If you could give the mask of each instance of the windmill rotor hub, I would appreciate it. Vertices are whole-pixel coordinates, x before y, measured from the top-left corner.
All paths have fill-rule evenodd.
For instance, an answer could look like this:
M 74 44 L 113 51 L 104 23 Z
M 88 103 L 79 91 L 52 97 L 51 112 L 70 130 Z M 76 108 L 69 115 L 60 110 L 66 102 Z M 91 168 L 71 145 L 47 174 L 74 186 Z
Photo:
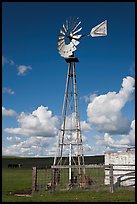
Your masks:
M 65 25 L 64 23 L 62 29 L 60 29 L 60 31 L 58 41 L 58 49 L 59 53 L 62 57 L 67 58 L 73 55 L 74 51 L 78 48 L 76 48 L 79 43 L 80 43 L 79 40 L 81 36 L 81 35 L 77 34 L 81 31 L 82 27 L 79 28 L 79 26 L 81 22 L 80 20 L 78 23 L 78 17 L 77 19 L 73 18 L 75 19 L 70 19 L 70 21 L 67 21 L 67 19 Z

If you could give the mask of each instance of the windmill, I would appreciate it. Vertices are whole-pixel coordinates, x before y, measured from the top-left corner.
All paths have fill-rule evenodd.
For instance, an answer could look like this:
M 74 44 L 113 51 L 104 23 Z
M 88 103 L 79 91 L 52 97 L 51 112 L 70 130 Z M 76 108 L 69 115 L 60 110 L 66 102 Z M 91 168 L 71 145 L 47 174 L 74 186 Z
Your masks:
M 69 182 L 73 181 L 72 180 L 72 168 L 74 167 L 77 169 L 78 175 L 85 175 L 85 168 L 83 148 L 83 143 L 81 131 L 80 118 L 79 110 L 78 105 L 78 96 L 77 92 L 76 73 L 75 64 L 80 61 L 74 55 L 74 54 L 81 39 L 90 36 L 94 37 L 99 36 L 107 36 L 107 20 L 94 27 L 88 35 L 84 35 L 80 34 L 82 27 L 80 27 L 81 21 L 79 21 L 79 18 L 70 18 L 70 20 L 66 20 L 62 27 L 58 36 L 58 51 L 60 55 L 64 58 L 68 65 L 68 69 L 66 81 L 66 86 L 64 96 L 64 100 L 62 108 L 62 113 L 60 121 L 60 127 L 58 133 L 58 146 L 56 154 L 52 168 L 56 170 L 62 168 L 68 168 L 69 172 L 68 171 Z M 66 162 L 62 159 L 65 157 L 68 158 Z M 54 172 L 55 175 L 55 170 Z

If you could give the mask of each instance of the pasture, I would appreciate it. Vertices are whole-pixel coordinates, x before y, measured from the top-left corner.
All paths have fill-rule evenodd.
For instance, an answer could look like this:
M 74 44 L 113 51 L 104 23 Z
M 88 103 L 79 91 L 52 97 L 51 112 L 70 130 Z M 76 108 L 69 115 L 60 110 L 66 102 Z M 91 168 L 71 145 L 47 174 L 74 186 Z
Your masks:
M 2 168 L 2 201 L 5 202 L 134 202 L 135 200 L 135 194 L 134 190 L 130 190 L 126 188 L 121 188 L 117 190 L 113 193 L 111 193 L 104 188 L 104 190 L 102 187 L 101 191 L 97 191 L 96 189 L 93 189 L 89 191 L 76 191 L 78 190 L 63 191 L 63 193 L 60 191 L 50 192 L 48 191 L 43 195 L 36 191 L 32 197 L 31 191 L 32 183 L 32 169 L 31 167 L 25 168 L 24 169 L 22 165 L 22 168 L 8 168 L 6 167 Z M 20 192 L 27 196 L 17 196 Z M 99 174 L 103 176 L 103 172 L 99 172 L 101 173 Z M 32 163 L 33 165 L 34 163 L 34 159 Z M 92 172 L 93 175 L 96 172 Z M 22 162 L 23 164 L 23 159 Z

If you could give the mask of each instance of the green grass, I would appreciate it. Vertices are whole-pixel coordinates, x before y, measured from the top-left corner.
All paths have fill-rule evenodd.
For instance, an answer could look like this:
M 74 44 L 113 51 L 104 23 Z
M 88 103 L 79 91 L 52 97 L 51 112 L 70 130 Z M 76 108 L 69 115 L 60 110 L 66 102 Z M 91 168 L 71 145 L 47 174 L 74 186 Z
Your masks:
M 41 196 L 38 194 L 37 194 L 33 197 L 22 197 L 8 196 L 4 196 L 3 198 L 3 202 L 25 202 L 135 202 L 134 193 L 135 192 L 123 190 L 119 190 L 119 191 L 113 193 L 105 192 L 107 191 L 97 192 L 82 192 L 78 191 L 74 192 L 57 192 L 51 193 L 46 196 Z
M 30 189 L 31 189 L 31 184 L 32 170 L 28 169 L 3 169 L 2 172 L 2 190 L 3 194 L 8 194 L 10 192 L 14 192 L 19 190 Z
M 21 197 L 13 196 L 12 193 L 20 191 L 26 191 L 31 190 L 31 186 L 32 170 L 30 169 L 2 169 L 2 201 L 5 202 L 135 202 L 135 192 L 131 190 L 130 191 L 124 188 L 121 188 L 113 193 L 103 190 L 98 192 L 94 191 L 77 191 L 73 190 L 65 192 L 66 191 L 60 192 L 56 192 L 52 193 L 50 192 L 46 192 L 45 196 L 41 196 L 39 192 L 36 192 L 33 197 Z

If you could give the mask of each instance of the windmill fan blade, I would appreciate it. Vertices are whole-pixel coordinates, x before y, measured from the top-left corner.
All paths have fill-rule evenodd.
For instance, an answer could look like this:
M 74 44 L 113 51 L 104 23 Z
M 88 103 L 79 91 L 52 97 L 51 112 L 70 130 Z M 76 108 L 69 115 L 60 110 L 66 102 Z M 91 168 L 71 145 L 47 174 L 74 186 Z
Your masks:
M 60 50 L 59 51 L 60 54 L 63 58 L 64 56 L 63 57 L 64 51 Z
M 75 20 L 75 16 L 71 22 L 70 29 L 71 30 L 72 30 L 77 22 L 79 18 L 76 18 Z
M 73 39 L 78 39 L 83 35 L 72 35 Z
M 58 50 L 60 53 L 62 49 L 65 44 L 63 45 L 59 48 L 58 49 Z
M 67 32 L 66 28 L 63 23 L 63 28 L 65 32 Z
M 66 38 L 64 37 L 66 36 L 59 36 L 59 40 L 62 39 Z
M 65 37 L 64 34 L 60 34 L 62 33 L 58 34 L 58 36 L 63 37 Z
M 63 57 L 68 57 L 74 53 L 72 52 L 76 50 L 76 47 L 71 43 L 73 42 L 69 43 L 71 44 L 65 45 L 59 50 L 60 55 Z
M 71 52 L 72 52 L 72 48 L 70 44 L 69 44 L 67 45 L 66 45 L 63 47 L 64 51 L 68 53 Z
M 72 43 L 76 46 L 80 43 L 79 41 L 72 39 Z
M 75 28 L 71 31 L 74 32 L 76 30 L 79 25 L 80 25 L 81 21 L 75 26 Z
M 74 17 L 73 20 L 71 16 L 68 21 L 68 30 L 71 30 L 72 24 L 74 20 Z
M 61 45 L 64 41 L 65 43 L 64 39 L 60 39 L 62 40 L 58 40 L 58 45 Z
M 68 32 L 68 21 L 66 19 L 66 28 Z
M 58 41 L 58 46 L 63 45 L 61 44 L 65 43 L 64 39 L 63 41 Z
M 61 49 L 65 44 L 65 42 L 61 43 L 63 44 L 58 45 L 58 50 L 62 50 Z
M 77 49 L 73 43 L 71 42 L 73 41 L 70 42 L 72 51 L 75 51 Z
M 72 32 L 73 35 L 79 32 L 80 30 L 81 32 L 82 27 L 80 28 L 73 33 Z
M 63 51 L 68 53 L 76 50 L 76 48 L 72 43 L 72 42 L 69 44 L 65 45 L 60 49 Z
M 58 50 L 59 50 L 66 44 L 64 43 L 60 44 L 62 45 L 58 45 Z
M 60 52 L 60 55 L 65 58 L 68 58 L 69 57 L 68 53 Z
M 65 58 L 68 57 L 70 56 L 68 55 L 72 55 L 72 52 L 69 52 L 69 53 L 64 50 L 60 50 L 59 52 L 61 56 Z
M 61 30 L 60 29 L 60 34 L 61 32 L 64 36 L 66 34 Z

